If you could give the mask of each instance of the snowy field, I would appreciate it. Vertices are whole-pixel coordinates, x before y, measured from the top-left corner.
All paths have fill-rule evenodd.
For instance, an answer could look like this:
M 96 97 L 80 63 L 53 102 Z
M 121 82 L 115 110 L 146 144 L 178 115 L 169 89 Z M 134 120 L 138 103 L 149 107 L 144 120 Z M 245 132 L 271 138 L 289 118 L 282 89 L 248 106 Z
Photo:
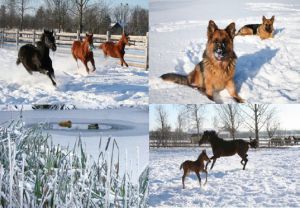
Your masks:
M 238 36 L 234 39 L 234 49 L 238 57 L 236 71 L 235 80 L 239 94 L 246 102 L 257 103 L 300 103 L 300 90 L 299 86 L 300 80 L 300 2 L 296 0 L 248 0 L 244 1 L 236 0 L 223 1 L 215 0 L 175 0 L 150 0 L 150 72 L 149 76 L 150 94 L 150 103 L 212 103 L 209 99 L 195 90 L 188 87 L 162 81 L 159 77 L 164 73 L 173 72 L 187 75 L 201 59 L 207 40 L 206 36 L 208 21 L 212 18 L 220 28 L 225 28 L 230 22 L 235 22 L 237 30 L 246 24 L 261 23 L 263 14 L 268 18 L 275 14 L 275 35 L 274 39 L 262 40 L 257 36 L 248 36 L 244 37 Z M 217 103 L 230 103 L 234 102 L 225 89 L 224 90 L 214 96 Z
M 99 146 L 100 138 L 102 138 L 102 149 L 104 149 L 106 142 L 109 137 L 116 139 L 120 152 L 120 172 L 124 171 L 126 151 L 128 158 L 127 164 L 128 170 L 130 170 L 132 179 L 136 180 L 141 173 L 149 164 L 149 151 L 148 128 L 148 110 L 136 108 L 119 108 L 117 109 L 93 110 L 66 110 L 62 111 L 48 110 L 27 110 L 23 111 L 23 119 L 26 125 L 30 127 L 39 123 L 57 123 L 63 120 L 70 120 L 74 123 L 79 123 L 83 124 L 90 123 L 104 123 L 117 126 L 122 126 L 122 128 L 116 128 L 108 130 L 67 130 L 53 129 L 55 130 L 45 130 L 45 132 L 49 133 L 52 137 L 54 144 L 59 144 L 64 147 L 73 147 L 79 136 L 80 135 L 86 151 L 93 157 L 99 156 Z M 0 125 L 5 125 L 5 122 L 13 119 L 18 121 L 20 114 L 18 111 L 0 111 Z
M 198 148 L 192 148 L 156 149 L 150 151 L 150 190 L 149 203 L 150 207 L 300 207 L 300 172 L 299 147 L 289 147 L 291 148 L 273 149 L 251 149 L 248 153 L 248 163 L 244 172 L 240 163 L 240 158 L 236 156 L 218 159 L 215 164 L 213 170 L 208 172 L 208 181 L 206 186 L 199 187 L 198 179 L 195 174 L 190 174 L 185 181 L 186 189 L 182 189 L 181 176 L 183 171 L 179 169 L 180 164 L 186 160 L 195 160 L 202 149 Z M 202 183 L 205 181 L 205 174 L 201 173 Z M 211 150 L 207 148 L 208 157 L 212 155 Z
M 120 61 L 112 58 L 104 59 L 103 55 L 99 48 L 94 51 L 94 57 L 96 65 L 96 71 L 90 74 L 87 73 L 83 64 L 78 60 L 79 68 L 78 70 L 76 62 L 72 57 L 70 47 L 64 47 L 58 46 L 57 51 L 50 53 L 57 82 L 57 87 L 54 87 L 48 77 L 39 73 L 34 73 L 31 77 L 21 63 L 18 67 L 16 62 L 18 51 L 15 44 L 5 44 L 3 48 L 0 48 L 0 63 L 1 67 L 0 86 L 0 104 L 30 104 L 34 103 L 39 104 L 52 104 L 61 103 L 74 105 L 78 108 L 100 109 L 109 108 L 113 108 L 121 106 L 129 106 L 146 105 L 148 102 L 148 72 L 143 69 L 132 67 L 126 68 L 116 64 Z

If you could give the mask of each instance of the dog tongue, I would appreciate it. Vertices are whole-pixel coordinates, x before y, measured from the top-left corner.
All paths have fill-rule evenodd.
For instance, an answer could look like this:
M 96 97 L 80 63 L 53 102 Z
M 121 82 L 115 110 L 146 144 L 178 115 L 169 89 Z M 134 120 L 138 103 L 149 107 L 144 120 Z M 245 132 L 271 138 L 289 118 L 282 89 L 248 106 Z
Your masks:
M 215 53 L 215 55 L 216 59 L 220 61 L 223 57 L 223 55 L 219 53 Z

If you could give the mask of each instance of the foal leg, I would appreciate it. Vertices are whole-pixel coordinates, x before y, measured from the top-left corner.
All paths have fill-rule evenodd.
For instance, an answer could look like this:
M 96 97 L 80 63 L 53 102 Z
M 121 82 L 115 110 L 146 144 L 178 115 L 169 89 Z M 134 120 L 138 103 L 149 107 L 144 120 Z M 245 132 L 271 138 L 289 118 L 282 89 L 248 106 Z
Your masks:
M 201 178 L 199 172 L 195 172 L 198 178 L 200 186 L 201 188 Z
M 208 176 L 207 170 L 204 170 L 202 171 L 206 173 L 206 180 L 204 184 L 205 186 L 207 182 L 207 174 Z
M 124 57 L 124 56 L 121 58 L 122 64 L 123 67 L 123 62 L 127 68 L 128 66 L 129 65 L 125 62 Z

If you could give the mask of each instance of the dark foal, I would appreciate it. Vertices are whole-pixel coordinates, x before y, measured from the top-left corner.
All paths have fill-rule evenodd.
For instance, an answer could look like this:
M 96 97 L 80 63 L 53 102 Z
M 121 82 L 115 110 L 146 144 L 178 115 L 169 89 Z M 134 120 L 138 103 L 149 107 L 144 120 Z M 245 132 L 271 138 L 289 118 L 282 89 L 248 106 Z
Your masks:
M 201 181 L 200 172 L 205 172 L 206 174 L 206 180 L 204 184 L 204 186 L 207 182 L 207 171 L 208 170 L 204 169 L 204 161 L 210 161 L 209 157 L 207 155 L 205 150 L 203 150 L 196 161 L 187 160 L 181 164 L 180 169 L 184 168 L 183 169 L 184 173 L 183 172 L 182 180 L 183 190 L 185 187 L 185 183 L 184 183 L 186 175 L 190 172 L 192 171 L 196 174 L 199 181 L 200 186 L 201 188 Z
M 212 150 L 214 155 L 210 159 L 214 160 L 213 161 L 213 162 L 210 169 L 212 169 L 217 159 L 218 158 L 226 156 L 231 156 L 237 154 L 242 158 L 241 163 L 243 166 L 243 170 L 245 170 L 246 165 L 248 161 L 247 156 L 247 152 L 249 148 L 249 144 L 251 148 L 256 148 L 258 145 L 257 140 L 250 140 L 250 142 L 245 141 L 241 139 L 239 139 L 227 141 L 223 139 L 218 137 L 217 133 L 214 131 L 205 131 L 200 141 L 199 140 L 199 145 L 203 144 L 203 143 L 207 142 L 211 144 Z M 205 170 L 206 169 L 207 169 L 208 164 L 207 162 Z
M 121 62 L 121 65 L 122 67 L 124 63 L 127 68 L 128 66 L 124 59 L 125 51 L 125 45 L 129 45 L 129 38 L 127 34 L 123 33 L 121 39 L 116 44 L 112 42 L 106 42 L 100 45 L 99 48 L 102 49 L 103 52 L 105 57 L 110 56 L 114 58 L 119 58 Z
M 47 75 L 50 79 L 53 85 L 56 86 L 56 82 L 53 80 L 55 79 L 54 70 L 52 66 L 52 61 L 49 55 L 49 49 L 53 50 L 51 51 L 56 51 L 56 48 L 55 39 L 53 35 L 53 31 L 49 32 L 51 31 L 44 30 L 44 32 L 41 37 L 40 41 L 37 42 L 37 46 L 35 48 L 35 46 L 31 44 L 27 44 L 23 46 L 19 49 L 18 56 L 16 63 L 18 66 L 21 62 L 22 63 L 28 73 L 32 75 L 34 71 L 42 73 Z
M 88 74 L 90 71 L 87 64 L 89 61 L 91 62 L 93 67 L 93 71 L 95 71 L 96 70 L 95 63 L 93 55 L 93 49 L 95 48 L 93 44 L 93 34 L 86 34 L 86 37 L 83 42 L 79 41 L 74 41 L 72 47 L 72 54 L 75 60 L 80 59 L 84 65 Z M 78 62 L 77 65 L 78 67 Z

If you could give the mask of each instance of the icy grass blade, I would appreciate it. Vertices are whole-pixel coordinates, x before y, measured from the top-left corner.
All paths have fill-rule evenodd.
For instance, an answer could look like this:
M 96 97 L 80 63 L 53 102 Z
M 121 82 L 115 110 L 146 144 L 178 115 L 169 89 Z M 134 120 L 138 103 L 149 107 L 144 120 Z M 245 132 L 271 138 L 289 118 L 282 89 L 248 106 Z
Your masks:
M 44 125 L 38 125 L 32 128 L 26 129 L 23 121 L 10 122 L 6 127 L 0 127 L 0 202 L 2 207 L 21 207 L 62 207 L 66 206 L 71 207 L 102 207 L 106 204 L 107 207 L 145 207 L 148 194 L 147 187 L 148 176 L 144 176 L 144 171 L 139 180 L 139 188 L 131 182 L 127 167 L 124 176 L 119 176 L 119 148 L 117 142 L 109 138 L 104 146 L 105 150 L 101 150 L 102 144 L 102 139 L 100 139 L 99 146 L 99 152 L 97 160 L 90 159 L 82 143 L 80 135 L 73 149 L 63 148 L 59 145 L 54 145 L 50 136 L 43 133 Z

